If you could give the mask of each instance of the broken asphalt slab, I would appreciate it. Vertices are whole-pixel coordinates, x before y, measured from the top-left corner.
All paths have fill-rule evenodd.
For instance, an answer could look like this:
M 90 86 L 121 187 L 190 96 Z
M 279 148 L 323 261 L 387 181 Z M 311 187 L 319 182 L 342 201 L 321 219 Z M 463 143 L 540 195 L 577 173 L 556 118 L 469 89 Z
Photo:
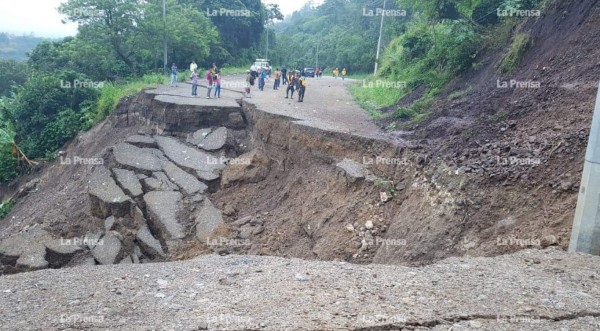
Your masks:
M 125 143 L 119 143 L 113 149 L 113 154 L 117 163 L 123 167 L 132 170 L 136 170 L 149 175 L 152 172 L 157 171 L 161 171 L 162 167 L 159 158 L 147 150 Z
M 163 238 L 168 239 L 181 239 L 185 237 L 185 230 L 183 225 L 178 222 L 178 215 L 180 208 L 182 197 L 181 193 L 173 191 L 153 191 L 144 195 L 144 200 L 146 204 L 148 211 L 149 222 L 152 222 L 153 228 L 159 229 Z
M 103 166 L 95 168 L 89 182 L 89 194 L 91 205 L 91 214 L 100 218 L 106 218 L 110 216 L 121 217 L 129 214 L 131 206 L 131 200 L 116 183 L 110 174 L 109 170 Z
M 55 239 L 46 231 L 36 227 L 29 230 L 23 233 L 7 238 L 0 241 L 0 264 L 14 264 L 17 269 L 27 271 L 42 269 L 47 268 L 51 263 L 57 261 L 48 261 L 49 258 L 47 253 L 51 253 L 56 259 L 63 260 L 67 262 L 78 252 L 83 248 L 69 240 Z
M 174 138 L 161 136 L 156 136 L 155 138 L 162 152 L 174 163 L 185 170 L 193 172 L 203 172 L 212 174 L 218 176 L 217 174 L 226 166 L 219 162 L 219 158 L 201 150 L 188 146 Z

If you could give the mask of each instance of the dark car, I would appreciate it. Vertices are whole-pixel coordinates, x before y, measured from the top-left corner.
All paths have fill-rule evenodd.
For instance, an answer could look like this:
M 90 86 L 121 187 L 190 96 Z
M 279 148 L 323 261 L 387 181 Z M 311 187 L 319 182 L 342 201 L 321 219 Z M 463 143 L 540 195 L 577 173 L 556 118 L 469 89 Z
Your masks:
M 304 68 L 304 72 L 307 77 L 310 77 L 314 78 L 315 76 L 315 69 L 313 68 Z

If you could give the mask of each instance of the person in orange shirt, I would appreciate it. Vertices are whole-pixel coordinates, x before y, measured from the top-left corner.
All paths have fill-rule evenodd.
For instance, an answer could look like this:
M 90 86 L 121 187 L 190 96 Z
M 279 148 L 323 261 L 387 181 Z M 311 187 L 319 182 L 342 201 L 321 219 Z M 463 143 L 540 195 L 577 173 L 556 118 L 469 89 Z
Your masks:
M 280 73 L 279 68 L 276 68 L 276 72 L 275 70 L 273 77 L 274 75 L 274 90 L 278 90 L 279 85 L 280 87 L 280 83 L 281 71 Z

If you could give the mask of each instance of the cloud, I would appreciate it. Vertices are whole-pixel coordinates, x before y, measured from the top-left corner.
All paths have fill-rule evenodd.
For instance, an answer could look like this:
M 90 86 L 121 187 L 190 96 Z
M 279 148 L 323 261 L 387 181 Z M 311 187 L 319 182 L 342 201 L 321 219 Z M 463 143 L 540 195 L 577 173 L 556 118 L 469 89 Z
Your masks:
M 0 31 L 16 34 L 27 34 L 32 33 L 37 36 L 54 38 L 75 35 L 77 30 L 77 25 L 73 23 L 65 24 L 61 23 L 61 16 L 58 12 L 57 9 L 63 0 L 2 0 L 0 3 Z

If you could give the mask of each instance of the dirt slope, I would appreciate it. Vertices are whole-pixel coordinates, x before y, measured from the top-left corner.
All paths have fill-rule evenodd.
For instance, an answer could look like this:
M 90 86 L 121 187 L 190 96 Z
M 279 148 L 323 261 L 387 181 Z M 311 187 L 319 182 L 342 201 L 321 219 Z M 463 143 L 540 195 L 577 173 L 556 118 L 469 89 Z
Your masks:
M 530 36 L 532 45 L 525 54 L 519 67 L 512 74 L 500 74 L 498 68 L 505 52 L 485 55 L 483 69 L 455 80 L 442 94 L 430 111 L 432 115 L 425 121 L 409 128 L 413 131 L 407 138 L 418 142 L 422 151 L 432 160 L 431 167 L 446 167 L 467 177 L 475 189 L 468 193 L 467 203 L 468 211 L 461 225 L 467 230 L 463 236 L 466 246 L 475 245 L 474 250 L 490 250 L 494 244 L 494 238 L 503 237 L 541 239 L 546 236 L 554 236 L 564 248 L 568 240 L 577 197 L 578 188 L 600 74 L 600 50 L 596 47 L 600 42 L 600 0 L 575 0 L 571 1 L 555 1 L 542 11 L 542 16 L 525 19 L 512 34 L 525 33 Z M 511 80 L 540 82 L 540 88 L 499 88 L 497 84 Z M 465 92 L 458 98 L 451 97 L 452 92 Z M 415 99 L 412 94 L 405 99 Z M 509 249 L 509 245 L 498 250 Z

